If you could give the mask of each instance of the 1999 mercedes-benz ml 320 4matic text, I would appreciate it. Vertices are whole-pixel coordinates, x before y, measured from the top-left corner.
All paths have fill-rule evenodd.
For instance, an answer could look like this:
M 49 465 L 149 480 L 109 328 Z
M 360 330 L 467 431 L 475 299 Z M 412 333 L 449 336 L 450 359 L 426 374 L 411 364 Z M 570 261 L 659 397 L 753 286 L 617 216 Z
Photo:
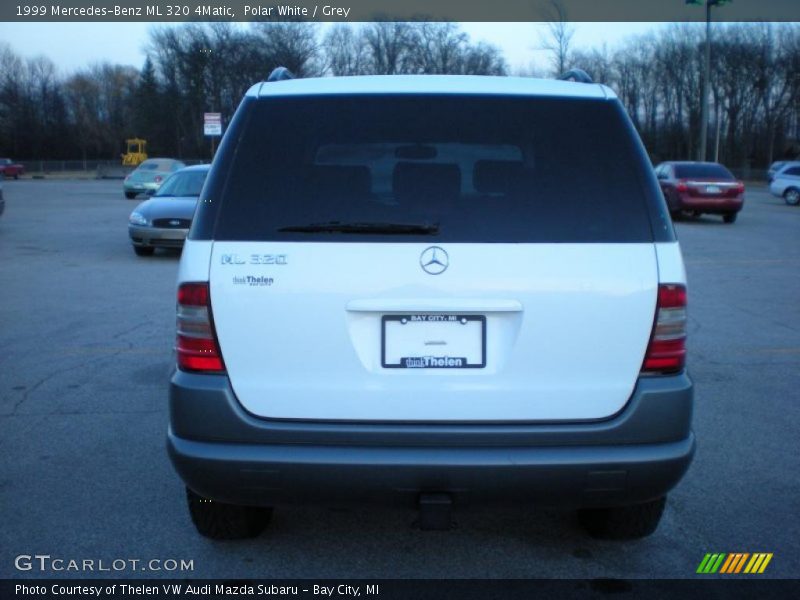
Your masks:
M 275 506 L 297 502 L 404 501 L 417 505 L 422 528 L 447 527 L 451 505 L 502 500 L 576 508 L 591 535 L 619 539 L 652 534 L 662 516 L 666 496 L 687 470 L 696 445 L 691 426 L 693 387 L 685 368 L 686 308 L 685 270 L 669 214 L 641 141 L 615 94 L 604 85 L 570 81 L 462 76 L 376 76 L 267 81 L 250 88 L 228 127 L 204 187 L 181 259 L 177 288 L 177 367 L 171 379 L 168 447 L 173 464 L 186 485 L 190 514 L 199 532 L 213 538 L 239 538 L 260 534 Z

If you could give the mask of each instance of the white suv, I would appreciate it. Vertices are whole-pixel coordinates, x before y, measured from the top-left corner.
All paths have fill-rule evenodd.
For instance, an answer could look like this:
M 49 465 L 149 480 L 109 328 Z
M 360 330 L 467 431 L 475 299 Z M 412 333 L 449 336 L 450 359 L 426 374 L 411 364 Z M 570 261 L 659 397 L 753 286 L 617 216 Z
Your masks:
M 200 533 L 216 539 L 258 535 L 276 505 L 302 501 L 393 500 L 418 504 L 422 528 L 447 527 L 450 507 L 466 500 L 500 499 L 577 508 L 591 534 L 607 537 L 641 537 L 654 531 L 663 512 L 665 495 L 681 479 L 693 456 L 692 384 L 685 370 L 686 296 L 684 264 L 665 203 L 644 148 L 616 95 L 603 85 L 531 79 L 452 76 L 376 76 L 274 81 L 254 85 L 245 96 L 224 137 L 203 190 L 180 264 L 177 293 L 177 368 L 171 379 L 168 445 L 173 464 L 186 484 L 191 515 Z

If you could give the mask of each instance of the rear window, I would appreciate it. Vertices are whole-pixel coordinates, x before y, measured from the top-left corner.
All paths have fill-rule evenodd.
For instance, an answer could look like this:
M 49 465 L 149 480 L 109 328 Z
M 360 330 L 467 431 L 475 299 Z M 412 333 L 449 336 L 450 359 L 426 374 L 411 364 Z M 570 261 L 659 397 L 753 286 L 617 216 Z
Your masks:
M 183 167 L 182 163 L 175 161 L 166 161 L 148 160 L 141 163 L 137 168 L 139 170 L 166 172 L 173 171 Z
M 191 196 L 195 197 L 199 196 L 206 178 L 208 170 L 193 170 L 176 173 L 168 178 L 155 195 L 160 197 L 163 196 L 173 196 L 178 197 Z
M 712 178 L 726 180 L 735 180 L 734 176 L 726 168 L 721 165 L 715 164 L 686 164 L 675 166 L 675 174 L 677 178 L 685 179 L 696 178 Z
M 271 98 L 255 101 L 232 157 L 213 237 L 225 240 L 520 242 L 652 242 L 647 202 L 653 201 L 642 182 L 653 173 L 645 173 L 635 136 L 618 104 L 609 101 L 464 96 L 361 96 Z M 318 224 L 389 224 L 434 226 L 427 234 L 415 229 L 392 235 L 381 232 L 321 231 L 302 227 Z

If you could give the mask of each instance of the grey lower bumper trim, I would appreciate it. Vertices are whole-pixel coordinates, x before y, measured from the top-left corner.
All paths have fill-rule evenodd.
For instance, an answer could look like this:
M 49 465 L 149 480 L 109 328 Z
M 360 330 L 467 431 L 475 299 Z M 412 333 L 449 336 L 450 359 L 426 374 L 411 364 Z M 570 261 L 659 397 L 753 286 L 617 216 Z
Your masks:
M 337 499 L 414 499 L 423 491 L 446 491 L 461 501 L 473 497 L 507 499 L 517 497 L 544 505 L 573 506 L 618 505 L 645 501 L 665 494 L 680 480 L 691 462 L 696 442 L 691 431 L 693 387 L 688 375 L 641 379 L 625 408 L 612 418 L 597 422 L 457 424 L 333 422 L 284 421 L 258 418 L 246 412 L 237 401 L 226 376 L 205 376 L 176 371 L 171 379 L 168 448 L 175 468 L 190 488 L 214 500 L 243 504 L 264 505 Z
M 676 485 L 687 469 L 695 448 L 694 435 L 678 442 L 655 445 L 609 447 L 481 448 L 446 448 L 299 446 L 224 444 L 183 440 L 169 433 L 168 445 L 173 464 L 187 485 L 199 493 L 214 500 L 239 504 L 264 505 L 344 500 L 405 502 L 413 503 L 422 491 L 450 492 L 458 503 L 473 500 L 523 500 L 546 506 L 603 506 L 642 502 L 662 496 Z

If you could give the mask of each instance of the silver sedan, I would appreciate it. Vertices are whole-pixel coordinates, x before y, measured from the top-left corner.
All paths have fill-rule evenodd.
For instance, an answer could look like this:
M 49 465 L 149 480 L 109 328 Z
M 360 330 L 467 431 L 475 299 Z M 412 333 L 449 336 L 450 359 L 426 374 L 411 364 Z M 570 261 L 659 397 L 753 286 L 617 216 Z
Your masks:
M 154 196 L 138 205 L 130 215 L 128 232 L 135 253 L 140 256 L 152 255 L 156 247 L 171 248 L 178 248 L 182 247 L 189 230 L 199 196 L 209 170 L 209 165 L 198 165 L 181 169 L 169 177 Z
M 153 158 L 144 161 L 124 179 L 123 186 L 123 191 L 126 198 L 131 199 L 135 198 L 138 194 L 151 194 L 158 190 L 168 177 L 173 173 L 184 167 L 185 164 L 177 160 L 171 159 Z

